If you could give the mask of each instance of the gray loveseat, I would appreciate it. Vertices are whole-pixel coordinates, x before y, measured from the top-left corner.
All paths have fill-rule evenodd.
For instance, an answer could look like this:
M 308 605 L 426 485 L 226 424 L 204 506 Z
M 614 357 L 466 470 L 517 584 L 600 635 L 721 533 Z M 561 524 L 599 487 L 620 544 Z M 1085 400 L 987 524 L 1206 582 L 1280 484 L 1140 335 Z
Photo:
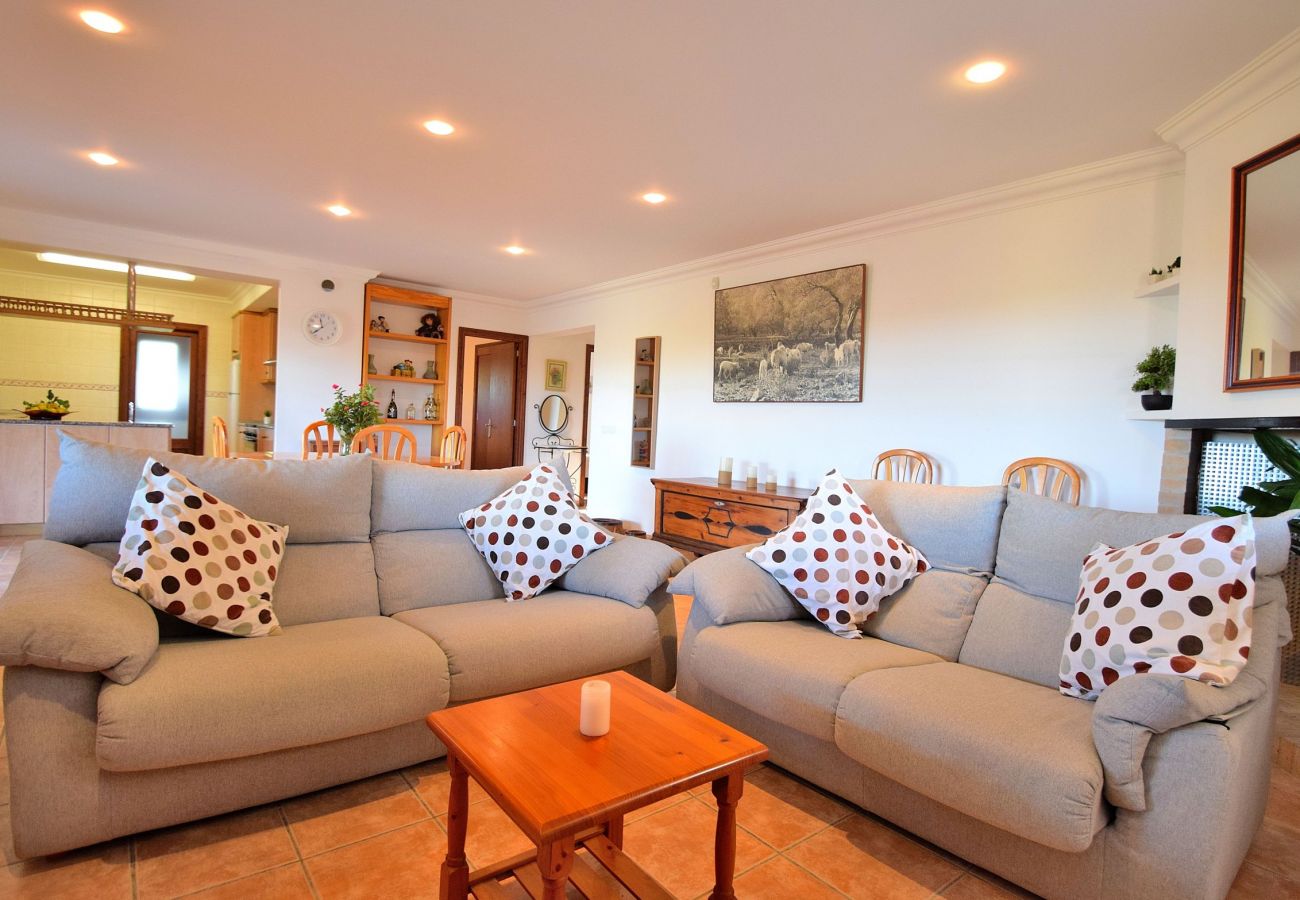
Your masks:
M 1280 577 L 1289 547 L 1283 518 L 1256 520 L 1258 575 L 1250 662 L 1227 689 L 1160 674 L 1120 679 L 1094 703 L 1060 695 L 1057 677 L 1083 557 L 1101 540 L 1121 547 L 1204 519 L 1079 508 L 999 487 L 971 488 L 852 482 L 888 529 L 918 546 L 934 567 L 885 603 L 868 624 L 866 640 L 840 639 L 802 613 L 776 583 L 737 549 L 703 557 L 675 578 L 669 589 L 696 597 L 680 651 L 679 697 L 768 743 L 776 763 L 966 859 L 1045 896 L 1061 898 L 1223 898 L 1262 818 L 1268 787 L 1281 646 L 1291 638 Z
M 130 500 L 148 453 L 67 438 L 43 539 L 29 544 L 0 606 L 0 661 L 7 665 L 4 681 L 13 840 L 19 857 L 37 856 L 307 792 L 438 757 L 445 752 L 422 721 L 427 713 L 444 706 L 622 668 L 665 690 L 675 681 L 676 636 L 672 606 L 663 584 L 683 563 L 674 550 L 628 537 L 578 563 L 556 588 L 524 602 L 505 603 L 499 584 L 458 524 L 457 513 L 492 498 L 527 473 L 525 468 L 480 472 L 447 471 L 356 456 L 315 462 L 221 460 L 161 453 L 160 459 L 251 516 L 289 525 L 287 549 L 273 602 L 284 633 L 253 639 L 219 636 L 163 616 L 109 581 Z

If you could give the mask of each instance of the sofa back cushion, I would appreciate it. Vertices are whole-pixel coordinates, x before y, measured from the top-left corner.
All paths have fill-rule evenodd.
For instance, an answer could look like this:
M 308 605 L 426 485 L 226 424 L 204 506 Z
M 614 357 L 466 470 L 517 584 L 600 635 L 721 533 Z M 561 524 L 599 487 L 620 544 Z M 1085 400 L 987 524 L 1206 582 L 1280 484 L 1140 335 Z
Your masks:
M 981 595 L 958 658 L 959 662 L 1053 688 L 1059 685 L 1059 669 L 1073 610 L 1072 604 L 1027 594 L 1004 583 L 996 582 L 989 585 Z
M 531 470 L 524 466 L 492 470 L 449 470 L 414 464 L 386 463 L 374 465 L 371 527 L 374 533 L 452 529 L 461 530 L 459 514 L 473 507 L 483 504 L 523 478 Z
M 1007 491 L 1004 486 L 970 487 L 918 484 L 877 480 L 850 480 L 850 485 L 862 497 L 885 528 L 919 549 L 933 568 L 971 575 L 989 576 L 993 569 Z
M 373 538 L 375 569 L 378 575 L 378 599 L 382 613 L 388 615 L 419 608 L 500 598 L 504 597 L 502 585 L 466 533 L 458 527 L 452 529 L 423 530 L 380 533 Z
M 152 456 L 253 518 L 288 526 L 288 544 L 363 542 L 369 541 L 372 471 L 373 464 L 366 456 L 351 456 L 319 461 L 222 459 L 115 446 L 75 438 L 61 432 L 61 464 L 53 489 L 43 535 L 48 539 L 76 545 L 120 540 L 145 461 Z
M 291 544 L 287 547 L 273 599 L 273 607 L 282 626 L 289 626 L 380 614 L 380 605 L 374 553 L 371 543 Z
M 931 568 L 920 575 L 898 592 L 882 601 L 880 607 L 863 625 L 862 630 L 865 634 L 894 643 L 935 654 L 949 661 L 955 661 L 965 640 L 979 599 L 989 582 L 983 577 Z

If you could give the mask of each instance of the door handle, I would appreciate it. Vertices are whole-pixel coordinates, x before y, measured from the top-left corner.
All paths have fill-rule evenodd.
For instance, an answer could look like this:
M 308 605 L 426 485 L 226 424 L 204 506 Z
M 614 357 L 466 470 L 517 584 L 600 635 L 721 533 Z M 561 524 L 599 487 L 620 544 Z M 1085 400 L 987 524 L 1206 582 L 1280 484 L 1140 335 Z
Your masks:
M 486 423 L 486 436 L 490 439 L 492 435 L 493 426 L 490 418 Z

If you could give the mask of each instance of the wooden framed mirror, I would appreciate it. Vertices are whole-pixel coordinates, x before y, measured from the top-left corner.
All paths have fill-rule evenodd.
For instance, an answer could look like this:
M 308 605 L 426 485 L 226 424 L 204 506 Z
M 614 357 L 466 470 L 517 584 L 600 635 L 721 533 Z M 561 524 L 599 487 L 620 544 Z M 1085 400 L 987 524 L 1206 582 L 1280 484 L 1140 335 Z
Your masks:
M 1225 392 L 1300 386 L 1300 179 L 1300 134 L 1234 167 L 1232 178 L 1232 220 L 1230 254 L 1228 319 L 1225 361 Z

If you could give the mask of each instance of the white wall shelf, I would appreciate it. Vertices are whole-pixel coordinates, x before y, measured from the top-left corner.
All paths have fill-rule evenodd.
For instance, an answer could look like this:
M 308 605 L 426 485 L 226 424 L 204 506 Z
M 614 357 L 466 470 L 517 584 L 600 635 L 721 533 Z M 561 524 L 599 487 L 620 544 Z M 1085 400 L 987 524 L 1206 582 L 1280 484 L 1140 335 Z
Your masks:
M 1146 285 L 1135 293 L 1135 299 L 1149 299 L 1161 297 L 1178 297 L 1181 274 L 1175 274 L 1170 277 L 1154 283 Z

